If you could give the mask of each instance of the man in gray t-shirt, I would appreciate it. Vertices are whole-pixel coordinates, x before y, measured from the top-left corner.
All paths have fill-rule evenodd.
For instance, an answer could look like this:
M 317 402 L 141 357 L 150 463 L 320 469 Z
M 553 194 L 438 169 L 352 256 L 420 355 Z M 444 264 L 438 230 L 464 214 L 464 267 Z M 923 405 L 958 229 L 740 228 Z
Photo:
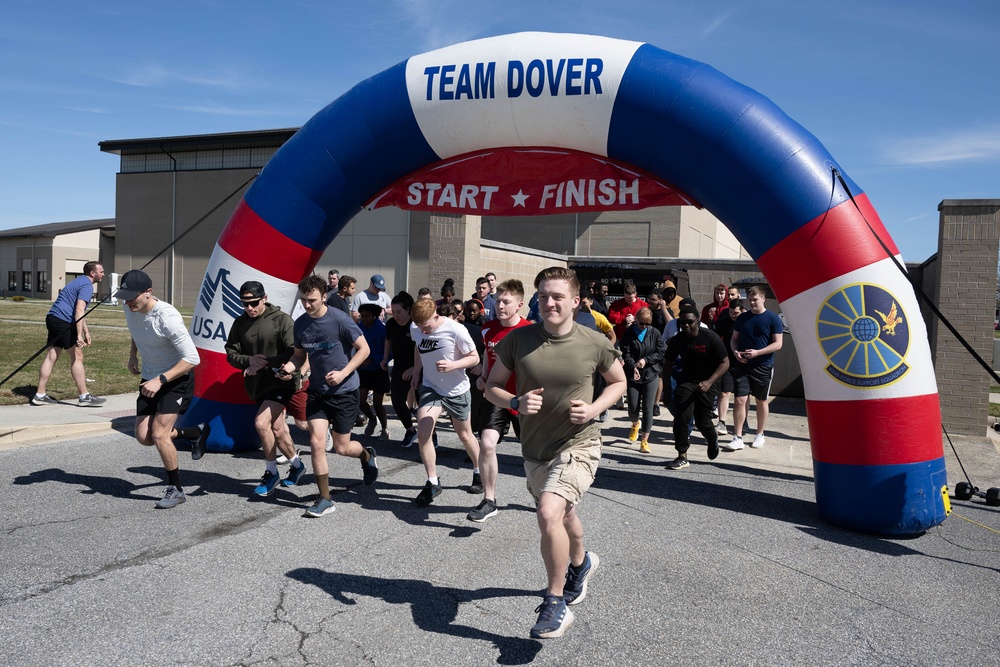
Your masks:
M 300 369 L 308 357 L 311 372 L 307 400 L 307 417 L 310 435 L 311 457 L 320 497 L 306 512 L 307 516 L 318 517 L 334 512 L 335 507 L 330 497 L 328 463 L 326 455 L 327 432 L 332 431 L 333 448 L 339 455 L 360 459 L 365 485 L 373 485 L 379 475 L 374 447 L 365 447 L 350 437 L 359 409 L 359 379 L 356 371 L 369 356 L 370 350 L 360 330 L 350 317 L 325 303 L 325 283 L 319 276 L 309 275 L 298 286 L 301 303 L 305 311 L 294 323 L 294 352 L 291 360 L 273 371 L 281 378 L 290 378 L 293 371 Z

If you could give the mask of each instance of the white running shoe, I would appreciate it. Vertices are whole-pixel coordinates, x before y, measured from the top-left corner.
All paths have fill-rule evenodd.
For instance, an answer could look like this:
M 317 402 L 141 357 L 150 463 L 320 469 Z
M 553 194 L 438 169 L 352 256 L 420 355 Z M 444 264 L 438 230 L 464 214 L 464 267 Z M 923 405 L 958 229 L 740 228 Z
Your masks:
M 735 436 L 729 444 L 721 447 L 724 451 L 731 452 L 741 450 L 744 448 L 744 443 L 741 436 Z
M 328 430 L 325 448 L 326 453 L 332 452 L 334 448 L 333 443 L 332 435 Z
M 757 434 L 752 442 L 749 446 L 752 448 L 762 448 L 765 443 L 765 438 L 763 434 Z

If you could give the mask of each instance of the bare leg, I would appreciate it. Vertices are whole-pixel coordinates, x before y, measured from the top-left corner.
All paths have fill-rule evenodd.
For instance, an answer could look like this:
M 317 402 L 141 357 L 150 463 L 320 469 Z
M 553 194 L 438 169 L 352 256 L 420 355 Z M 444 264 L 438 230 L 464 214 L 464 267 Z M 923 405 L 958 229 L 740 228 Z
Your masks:
M 463 444 L 470 459 L 473 463 L 473 467 L 478 467 L 480 455 L 480 448 L 478 440 L 473 433 L 470 420 L 460 421 L 452 417 L 451 421 L 454 429 L 460 440 Z
M 734 430 L 734 436 L 741 438 L 747 411 L 748 396 L 737 396 L 734 400 L 733 414 Z
M 83 349 L 74 347 L 69 349 L 71 364 L 71 375 L 76 385 L 79 394 L 84 395 L 88 393 L 86 385 L 86 376 L 83 361 Z
M 418 448 L 428 478 L 437 477 L 436 466 L 436 455 L 433 445 L 432 438 L 436 422 L 442 411 L 441 406 L 427 406 L 418 408 L 417 417 L 418 421 L 417 428 Z
M 548 492 L 543 492 L 537 510 L 537 519 L 541 535 L 541 553 L 546 570 L 548 583 L 547 592 L 560 598 L 563 594 L 566 572 L 571 561 L 582 564 L 585 557 L 585 551 L 583 545 L 583 527 L 572 505 L 562 497 Z
M 479 463 L 481 478 L 484 489 L 484 498 L 496 501 L 496 488 L 498 477 L 498 461 L 496 451 L 500 436 L 499 432 L 492 429 L 485 429 L 482 433 L 481 445 L 479 457 Z
M 50 377 L 56 362 L 61 353 L 61 349 L 54 347 L 49 347 L 44 358 L 39 371 L 39 377 L 37 389 L 37 394 L 41 395 L 46 393 L 47 383 Z

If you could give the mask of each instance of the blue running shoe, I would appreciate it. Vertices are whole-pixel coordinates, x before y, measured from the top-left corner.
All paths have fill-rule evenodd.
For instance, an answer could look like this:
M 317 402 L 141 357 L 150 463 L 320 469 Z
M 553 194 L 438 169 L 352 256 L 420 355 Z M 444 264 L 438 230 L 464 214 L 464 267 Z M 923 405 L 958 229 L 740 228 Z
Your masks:
M 564 599 L 546 594 L 542 603 L 535 611 L 539 613 L 538 620 L 531 629 L 530 636 L 537 639 L 561 637 L 574 620 L 573 612 L 569 610 Z
M 571 564 L 568 568 L 564 587 L 564 599 L 568 605 L 576 605 L 581 603 L 585 598 L 587 594 L 587 588 L 589 579 L 599 566 L 600 560 L 597 554 L 586 551 L 584 563 L 581 569 L 577 574 Z
M 258 496 L 262 497 L 271 495 L 274 491 L 280 479 L 279 475 L 266 470 L 261 479 L 261 483 L 254 489 L 253 493 Z
M 280 484 L 284 487 L 292 487 L 296 485 L 306 469 L 304 465 L 300 460 L 299 466 L 291 465 L 289 466 L 289 470 L 285 478 Z

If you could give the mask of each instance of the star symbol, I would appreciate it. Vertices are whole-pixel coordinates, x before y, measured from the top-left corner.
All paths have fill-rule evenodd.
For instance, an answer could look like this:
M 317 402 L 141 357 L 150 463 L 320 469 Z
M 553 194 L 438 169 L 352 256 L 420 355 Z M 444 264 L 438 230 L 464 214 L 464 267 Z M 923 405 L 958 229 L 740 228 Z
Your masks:
M 514 199 L 514 206 L 526 207 L 525 202 L 529 195 L 524 194 L 521 188 L 518 193 L 510 196 Z

